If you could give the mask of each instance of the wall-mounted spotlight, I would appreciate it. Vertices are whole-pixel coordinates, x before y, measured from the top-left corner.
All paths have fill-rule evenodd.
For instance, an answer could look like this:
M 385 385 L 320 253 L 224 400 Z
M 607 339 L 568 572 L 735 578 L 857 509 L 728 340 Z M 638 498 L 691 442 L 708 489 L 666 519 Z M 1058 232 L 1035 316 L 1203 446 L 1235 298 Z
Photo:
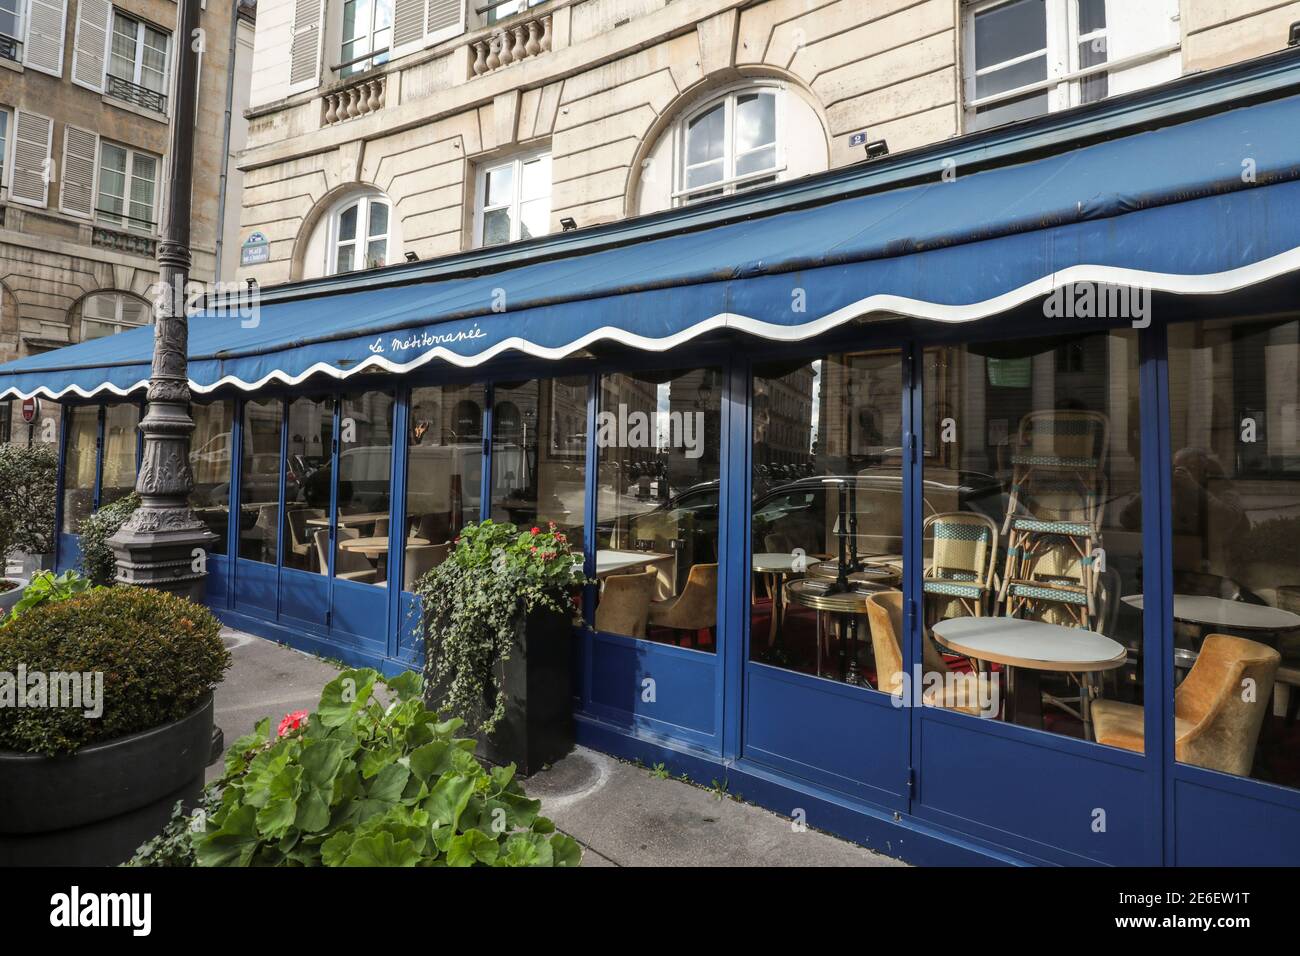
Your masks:
M 413 251 L 409 251 L 405 252 L 405 262 L 412 263 L 419 261 L 419 255 Z
M 560 220 L 560 224 L 564 232 L 576 230 L 578 226 L 575 219 L 571 217 L 565 217 Z
M 257 280 L 253 277 L 248 277 L 246 281 L 247 285 L 247 288 L 250 293 L 254 291 L 257 287 Z
M 1300 21 L 1290 24 L 1289 33 L 1288 46 L 1295 46 L 1300 45 Z
M 868 160 L 876 159 L 888 155 L 889 149 L 886 141 L 882 139 L 877 141 L 868 142 L 865 147 L 866 156 Z

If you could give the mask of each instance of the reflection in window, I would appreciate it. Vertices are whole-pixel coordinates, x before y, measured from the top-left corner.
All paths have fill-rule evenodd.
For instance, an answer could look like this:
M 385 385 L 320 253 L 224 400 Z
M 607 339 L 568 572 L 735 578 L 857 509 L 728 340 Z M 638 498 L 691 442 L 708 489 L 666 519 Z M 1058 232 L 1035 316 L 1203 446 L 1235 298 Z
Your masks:
M 587 438 L 587 380 L 586 376 L 498 385 L 494 391 L 492 519 L 527 528 L 554 522 L 577 550 L 582 546 Z
M 410 592 L 416 580 L 444 558 L 458 531 L 467 523 L 478 521 L 481 515 L 484 389 L 481 385 L 448 385 L 412 389 L 409 421 L 406 506 L 412 534 L 421 541 L 408 550 L 403 577 L 403 588 Z
M 852 594 L 863 596 L 898 589 L 902 566 L 902 360 L 895 350 L 757 365 L 754 372 L 751 540 L 752 544 L 751 657 L 756 661 L 864 686 L 873 682 L 871 642 L 861 628 L 861 616 L 828 612 L 819 601 L 839 583 L 841 562 Z M 901 634 L 881 632 L 877 637 L 886 643 L 901 641 Z
M 283 404 L 279 399 L 251 399 L 245 402 L 243 414 L 240 495 L 240 540 L 239 557 L 271 564 L 277 562 L 279 517 L 279 493 Z
M 595 622 L 598 630 L 710 651 L 716 650 L 721 369 L 705 368 L 604 376 L 601 381 L 596 438 L 598 448 L 596 577 L 602 581 Z
M 687 203 L 707 199 L 775 182 L 779 168 L 779 156 L 777 126 L 777 89 L 751 89 L 727 95 L 687 118 L 682 125 L 682 153 L 679 166 L 679 199 Z
M 551 197 L 551 157 L 548 152 L 520 157 L 500 163 L 481 167 L 479 172 L 476 215 L 478 220 L 477 237 L 479 246 L 489 246 L 547 235 L 550 229 Z
M 99 506 L 103 507 L 128 495 L 135 490 L 137 453 L 139 438 L 138 425 L 140 418 L 140 408 L 132 402 L 105 406 L 102 473 Z
M 1251 323 L 1203 322 L 1174 325 L 1169 330 L 1169 388 L 1172 485 L 1175 706 L 1175 756 L 1179 761 L 1217 771 L 1257 778 L 1292 787 L 1300 786 L 1295 717 L 1300 696 L 1300 448 L 1300 322 L 1293 320 Z M 1133 725 L 1133 715 L 1122 711 L 1113 715 L 1118 745 L 1142 749 L 1141 727 Z
M 328 398 L 299 397 L 290 401 L 288 411 L 286 457 L 284 464 L 285 502 L 285 525 L 283 535 L 283 567 L 328 573 L 329 537 L 329 512 L 331 492 L 331 453 L 333 437 L 333 400 Z
M 330 273 L 337 274 L 384 267 L 389 262 L 390 216 L 390 204 L 379 196 L 363 196 L 342 208 L 335 216 L 333 222 L 333 241 Z
M 195 403 L 191 408 L 191 416 L 196 426 L 191 441 L 190 463 L 195 486 L 190 496 L 190 507 L 216 537 L 209 550 L 216 554 L 226 554 L 229 514 L 232 435 L 233 421 L 233 402 Z
M 390 497 L 392 449 L 393 396 L 382 392 L 368 392 L 343 398 L 340 413 L 340 442 L 338 491 L 337 546 L 334 569 L 337 578 L 367 583 L 386 584 L 389 563 Z
M 976 671 L 997 695 L 987 716 L 1086 739 L 1093 696 L 1134 706 L 1141 724 L 1142 564 L 1137 335 L 1126 330 L 1053 340 L 1000 341 L 926 350 L 924 365 L 924 613 L 928 651 L 941 651 L 944 668 Z M 1046 662 L 1035 669 L 1010 664 L 1023 658 Z M 981 643 L 994 638 L 1001 643 L 995 651 Z
M 62 525 L 62 532 L 76 534 L 81 520 L 93 511 L 98 451 L 98 429 L 99 407 L 82 405 L 67 408 Z

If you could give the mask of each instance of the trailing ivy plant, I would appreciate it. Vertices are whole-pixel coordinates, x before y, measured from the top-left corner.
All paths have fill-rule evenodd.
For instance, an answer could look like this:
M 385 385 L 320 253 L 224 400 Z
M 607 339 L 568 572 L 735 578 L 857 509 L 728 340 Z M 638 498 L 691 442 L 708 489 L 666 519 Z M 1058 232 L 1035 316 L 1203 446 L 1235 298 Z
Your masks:
M 107 586 L 112 585 L 116 576 L 116 558 L 108 541 L 139 506 L 140 500 L 138 494 L 132 492 L 123 498 L 104 506 L 82 519 L 78 529 L 82 570 L 94 585 Z
M 498 676 L 511 653 L 519 623 L 532 612 L 546 610 L 572 617 L 576 592 L 587 581 L 581 569 L 581 556 L 574 553 L 566 535 L 553 523 L 521 531 L 511 524 L 488 521 L 463 527 L 448 558 L 418 581 L 413 592 L 421 599 L 416 615 L 416 631 L 425 648 L 425 678 L 436 691 L 440 707 L 466 720 L 477 731 L 490 734 L 504 715 L 506 698 Z
M 580 863 L 581 847 L 539 814 L 540 801 L 527 799 L 514 776 L 514 765 L 487 770 L 474 755 L 475 741 L 455 736 L 463 721 L 447 719 L 425 707 L 421 677 L 412 671 L 387 679 L 374 670 L 347 670 L 325 686 L 316 712 L 288 714 L 274 730 L 268 719 L 232 745 L 226 756 L 219 800 L 209 799 L 195 826 L 178 811 L 165 831 L 137 851 L 136 866 L 160 861 L 185 862 L 187 833 L 198 866 L 575 866 Z
M 52 447 L 45 444 L 21 445 L 4 443 L 0 448 L 0 560 L 17 551 L 32 554 L 48 554 L 54 551 L 55 512 L 56 506 L 57 456 Z

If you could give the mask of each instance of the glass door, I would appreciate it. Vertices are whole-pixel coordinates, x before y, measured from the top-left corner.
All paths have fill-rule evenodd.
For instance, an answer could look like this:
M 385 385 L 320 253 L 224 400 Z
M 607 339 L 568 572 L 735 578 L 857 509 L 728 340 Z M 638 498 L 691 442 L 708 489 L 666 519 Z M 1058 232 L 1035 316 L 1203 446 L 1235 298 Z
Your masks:
M 910 500 L 907 483 L 904 353 L 895 348 L 755 362 L 752 371 L 752 443 L 749 529 L 751 566 L 745 680 L 744 757 L 838 790 L 904 809 L 908 803 L 909 726 L 906 712 L 893 693 L 907 682 L 903 592 L 906 515 Z
M 331 514 L 334 411 L 334 398 L 322 397 L 293 397 L 287 404 L 285 447 L 283 470 L 284 505 L 280 520 L 281 539 L 280 612 L 293 622 L 324 628 L 329 624 L 328 576 L 330 569 Z

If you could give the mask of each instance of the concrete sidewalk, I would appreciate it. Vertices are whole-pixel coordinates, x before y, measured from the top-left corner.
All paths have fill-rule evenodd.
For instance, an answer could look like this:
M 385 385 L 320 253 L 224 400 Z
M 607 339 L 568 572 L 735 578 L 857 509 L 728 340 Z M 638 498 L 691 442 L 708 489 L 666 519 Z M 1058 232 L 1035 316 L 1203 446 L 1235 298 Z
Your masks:
M 542 800 L 542 812 L 585 847 L 584 866 L 900 866 L 904 864 L 855 845 L 812 830 L 795 831 L 789 819 L 674 779 L 660 779 L 650 771 L 581 747 L 554 766 L 524 782 L 529 795 Z M 269 641 L 228 629 L 222 633 L 234 664 L 216 693 L 216 722 L 223 730 L 227 745 L 252 730 L 262 716 L 277 722 L 288 711 L 315 708 L 322 687 L 338 673 L 332 664 Z M 207 769 L 209 782 L 220 775 L 220 762 Z

